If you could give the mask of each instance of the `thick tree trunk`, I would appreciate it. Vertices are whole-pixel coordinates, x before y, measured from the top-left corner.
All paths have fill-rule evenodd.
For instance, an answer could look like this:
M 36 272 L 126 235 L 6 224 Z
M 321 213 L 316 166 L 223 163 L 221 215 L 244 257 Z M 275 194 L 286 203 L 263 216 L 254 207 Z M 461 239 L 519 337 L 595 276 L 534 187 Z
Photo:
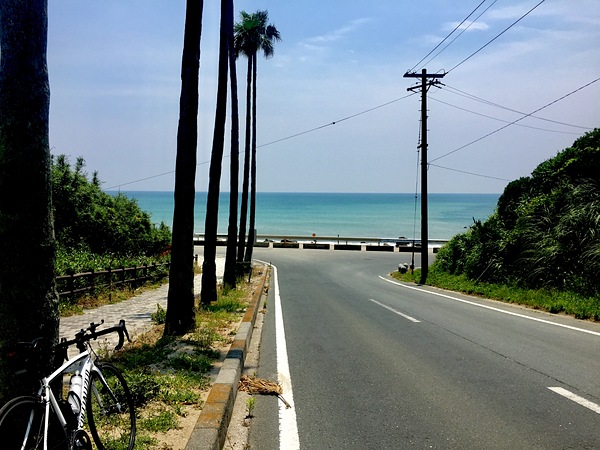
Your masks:
M 4 356 L 6 348 L 17 341 L 45 337 L 47 350 L 41 353 L 43 369 L 50 368 L 53 348 L 58 336 L 58 299 L 54 282 L 56 251 L 51 210 L 51 160 L 49 148 L 49 110 L 50 94 L 46 59 L 47 37 L 47 0 L 1 0 L 0 5 L 0 258 L 0 350 Z M 16 390 L 9 384 L 15 377 L 7 372 L 3 355 L 0 365 L 0 384 L 3 394 L 12 394 Z
M 209 184 L 207 198 L 205 229 L 204 258 L 202 274 L 201 303 L 206 306 L 217 299 L 216 256 L 216 246 L 218 223 L 218 216 L 220 188 L 227 108 L 228 55 L 227 20 L 228 0 L 221 0 L 221 15 L 219 60 L 217 100 L 210 169 L 209 174 Z
M 171 264 L 169 276 L 169 287 L 165 331 L 165 335 L 182 335 L 195 326 L 193 250 L 194 212 L 196 161 L 199 67 L 203 4 L 203 0 L 188 0 L 186 6 L 186 14 L 181 76 L 182 80 L 180 103 L 180 113 L 178 129 L 174 205 Z
M 223 280 L 224 286 L 235 290 L 237 276 L 236 272 L 237 228 L 238 214 L 239 168 L 239 122 L 236 59 L 233 49 L 233 41 L 234 37 L 233 28 L 234 23 L 233 4 L 233 0 L 229 0 L 228 34 L 229 50 L 229 60 L 231 91 L 231 145 L 230 168 L 230 201 L 228 235 L 225 267 Z

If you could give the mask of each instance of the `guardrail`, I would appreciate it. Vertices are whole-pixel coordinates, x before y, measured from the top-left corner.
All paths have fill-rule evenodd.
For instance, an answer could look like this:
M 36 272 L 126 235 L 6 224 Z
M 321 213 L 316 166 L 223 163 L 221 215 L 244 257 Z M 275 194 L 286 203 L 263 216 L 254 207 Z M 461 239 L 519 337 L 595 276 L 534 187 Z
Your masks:
M 164 263 L 160 264 L 156 264 L 113 269 L 109 268 L 104 270 L 84 272 L 56 277 L 56 284 L 59 297 L 70 296 L 102 288 L 110 288 L 125 284 L 140 284 L 149 280 L 161 277 L 169 267 L 171 263 Z
M 421 248 L 421 243 L 420 239 L 396 238 L 359 237 L 325 236 L 275 235 L 257 235 L 255 242 L 255 247 L 315 249 L 332 250 L 396 251 L 403 252 L 410 252 Z M 428 242 L 429 246 L 435 252 L 447 242 L 447 239 L 430 239 Z M 204 246 L 204 235 L 201 233 L 194 233 L 194 245 Z M 227 246 L 227 235 L 217 235 L 217 246 Z

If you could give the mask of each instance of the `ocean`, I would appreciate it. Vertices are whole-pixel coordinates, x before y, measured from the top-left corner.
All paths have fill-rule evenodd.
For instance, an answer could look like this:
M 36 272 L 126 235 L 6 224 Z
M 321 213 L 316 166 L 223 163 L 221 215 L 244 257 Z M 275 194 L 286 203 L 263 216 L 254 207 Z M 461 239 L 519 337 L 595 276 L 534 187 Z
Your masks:
M 257 197 L 256 228 L 258 235 L 303 236 L 310 238 L 314 234 L 318 237 L 328 236 L 377 238 L 381 239 L 420 238 L 420 202 L 417 197 L 415 206 L 415 194 L 339 193 L 268 193 L 258 192 Z M 495 211 L 499 194 L 429 194 L 429 239 L 448 239 L 471 226 L 474 219 L 483 221 Z M 173 204 L 173 192 L 141 191 L 121 191 L 129 197 L 136 199 L 141 209 L 149 213 L 153 221 L 158 224 L 162 222 L 172 228 Z M 206 207 L 206 192 L 197 192 L 195 204 L 195 233 L 203 233 Z M 221 193 L 218 234 L 227 234 L 229 203 L 229 193 Z

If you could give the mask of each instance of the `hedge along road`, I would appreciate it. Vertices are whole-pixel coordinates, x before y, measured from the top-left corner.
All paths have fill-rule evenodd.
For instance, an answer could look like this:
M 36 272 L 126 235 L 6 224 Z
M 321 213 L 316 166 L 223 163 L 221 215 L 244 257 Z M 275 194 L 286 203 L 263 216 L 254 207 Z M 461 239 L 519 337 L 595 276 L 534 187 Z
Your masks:
M 408 262 L 411 255 L 309 250 L 255 249 L 255 257 L 276 265 L 299 444 L 301 449 L 348 448 L 600 448 L 600 440 L 600 325 L 424 287 L 412 289 L 382 279 L 401 262 Z M 273 397 L 258 397 L 250 430 L 250 448 L 273 449 L 295 447 L 280 440 L 279 407 L 282 402 Z M 275 287 L 271 285 L 262 337 L 258 376 L 275 380 L 278 375 L 276 341 Z

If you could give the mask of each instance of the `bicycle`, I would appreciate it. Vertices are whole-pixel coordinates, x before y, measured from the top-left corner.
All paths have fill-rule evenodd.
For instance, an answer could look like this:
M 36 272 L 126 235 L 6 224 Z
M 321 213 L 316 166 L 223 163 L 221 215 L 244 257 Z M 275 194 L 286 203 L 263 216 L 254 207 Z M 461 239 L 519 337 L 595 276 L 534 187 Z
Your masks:
M 114 365 L 99 360 L 89 341 L 110 333 L 117 332 L 120 340 L 114 350 L 119 350 L 123 345 L 125 335 L 130 342 L 124 319 L 118 325 L 96 332 L 97 328 L 104 323 L 103 319 L 99 324 L 91 323 L 89 327 L 78 332 L 73 340 L 62 339 L 56 349 L 63 363 L 50 375 L 42 378 L 36 395 L 18 397 L 11 400 L 0 409 L 0 446 L 5 449 L 76 450 L 109 450 L 132 449 L 135 443 L 136 421 L 133 398 L 122 374 Z M 20 348 L 33 353 L 41 347 L 39 338 L 29 343 L 20 343 Z M 68 347 L 75 344 L 80 353 L 69 359 L 67 353 Z M 67 389 L 63 379 L 72 373 Z M 95 447 L 93 447 L 88 431 L 92 436 Z

